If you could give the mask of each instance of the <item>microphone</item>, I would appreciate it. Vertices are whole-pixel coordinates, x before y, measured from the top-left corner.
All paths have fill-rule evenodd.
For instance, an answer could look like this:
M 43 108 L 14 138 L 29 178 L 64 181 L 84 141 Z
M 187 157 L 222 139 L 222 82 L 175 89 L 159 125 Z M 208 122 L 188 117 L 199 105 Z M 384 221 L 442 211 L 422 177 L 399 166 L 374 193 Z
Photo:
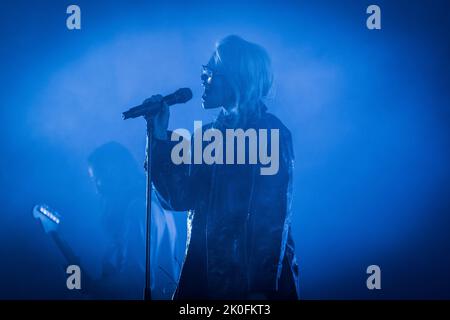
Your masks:
M 122 117 L 124 120 L 141 116 L 150 116 L 154 115 L 158 113 L 162 107 L 162 102 L 150 102 L 148 103 L 144 103 L 140 105 L 134 107 L 125 112 L 122 113 Z M 192 92 L 190 88 L 181 88 L 171 94 L 164 96 L 162 100 L 164 102 L 169 106 L 176 104 L 188 102 L 192 97 Z

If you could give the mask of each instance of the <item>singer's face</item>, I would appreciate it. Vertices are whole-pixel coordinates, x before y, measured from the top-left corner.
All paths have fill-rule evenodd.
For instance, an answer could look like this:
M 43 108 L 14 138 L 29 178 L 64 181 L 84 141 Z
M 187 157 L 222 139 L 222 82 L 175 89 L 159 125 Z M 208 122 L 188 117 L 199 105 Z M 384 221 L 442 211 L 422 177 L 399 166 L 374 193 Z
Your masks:
M 213 56 L 205 67 L 204 65 L 201 77 L 202 83 L 204 87 L 204 93 L 202 97 L 202 102 L 203 108 L 207 109 L 211 109 L 221 107 L 228 109 L 233 105 L 234 100 L 234 96 L 232 88 L 229 82 L 223 73 L 220 72 L 220 68 L 216 64 Z

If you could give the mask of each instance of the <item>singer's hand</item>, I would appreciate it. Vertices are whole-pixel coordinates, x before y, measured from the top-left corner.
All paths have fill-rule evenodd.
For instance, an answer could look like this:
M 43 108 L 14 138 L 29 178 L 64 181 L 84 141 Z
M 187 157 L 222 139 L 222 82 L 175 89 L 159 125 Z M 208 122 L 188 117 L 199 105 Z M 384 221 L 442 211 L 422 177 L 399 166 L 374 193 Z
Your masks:
M 163 106 L 160 112 L 153 117 L 153 134 L 155 139 L 162 140 L 168 140 L 167 132 L 170 114 L 169 108 L 163 100 L 163 95 L 153 95 L 153 96 L 145 100 L 144 103 L 149 103 L 162 102 Z

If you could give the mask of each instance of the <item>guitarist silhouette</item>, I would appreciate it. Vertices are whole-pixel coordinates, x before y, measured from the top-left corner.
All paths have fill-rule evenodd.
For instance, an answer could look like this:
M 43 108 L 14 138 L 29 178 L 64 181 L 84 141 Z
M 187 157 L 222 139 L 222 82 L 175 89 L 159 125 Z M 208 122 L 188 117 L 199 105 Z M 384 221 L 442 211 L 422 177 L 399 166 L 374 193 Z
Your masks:
M 58 226 L 63 218 L 56 212 L 47 206 L 43 205 L 36 206 L 33 211 L 35 217 L 40 219 L 45 230 L 52 238 L 64 257 L 67 264 L 76 264 L 81 267 L 83 274 L 83 283 L 82 290 L 89 298 L 100 299 L 143 299 L 145 265 L 145 178 L 131 153 L 123 146 L 115 142 L 109 142 L 94 150 L 88 158 L 88 165 L 89 174 L 95 185 L 102 204 L 101 223 L 108 240 L 107 248 L 102 257 L 101 277 L 95 280 L 88 275 L 78 259 L 69 246 L 60 236 L 58 232 Z M 184 240 L 177 232 L 175 220 L 172 213 L 163 210 L 155 198 L 152 202 L 152 233 L 151 256 L 152 265 L 151 274 L 153 299 L 170 299 L 176 287 L 182 259 L 184 252 Z M 183 228 L 183 222 L 178 221 L 179 228 Z

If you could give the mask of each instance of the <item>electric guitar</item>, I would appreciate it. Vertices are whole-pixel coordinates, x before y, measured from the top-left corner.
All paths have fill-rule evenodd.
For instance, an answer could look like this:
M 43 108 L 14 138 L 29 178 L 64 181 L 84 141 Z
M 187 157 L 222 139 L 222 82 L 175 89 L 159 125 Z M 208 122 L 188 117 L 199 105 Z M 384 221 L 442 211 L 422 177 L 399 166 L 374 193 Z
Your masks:
M 67 242 L 62 239 L 58 231 L 62 221 L 62 218 L 60 214 L 46 205 L 42 204 L 34 206 L 33 210 L 33 217 L 39 220 L 46 234 L 50 236 L 63 256 L 67 265 L 78 265 L 80 268 L 82 273 L 81 278 L 81 289 L 79 293 L 81 293 L 83 297 L 98 299 L 114 299 L 121 298 L 124 293 L 123 291 L 116 290 L 127 283 L 127 279 L 121 281 L 121 279 L 101 278 L 94 280 L 89 275 L 80 263 L 80 259 L 75 254 Z
M 90 288 L 89 289 L 90 293 L 92 293 L 92 278 L 87 274 L 85 269 L 80 265 L 80 260 L 75 254 L 72 249 L 68 244 L 68 243 L 61 238 L 58 232 L 62 219 L 60 214 L 46 205 L 42 204 L 36 205 L 33 209 L 33 217 L 38 220 L 39 220 L 46 234 L 50 236 L 64 258 L 67 265 L 78 265 L 82 272 L 82 286 L 81 293 L 86 294 L 87 292 L 86 287 Z

